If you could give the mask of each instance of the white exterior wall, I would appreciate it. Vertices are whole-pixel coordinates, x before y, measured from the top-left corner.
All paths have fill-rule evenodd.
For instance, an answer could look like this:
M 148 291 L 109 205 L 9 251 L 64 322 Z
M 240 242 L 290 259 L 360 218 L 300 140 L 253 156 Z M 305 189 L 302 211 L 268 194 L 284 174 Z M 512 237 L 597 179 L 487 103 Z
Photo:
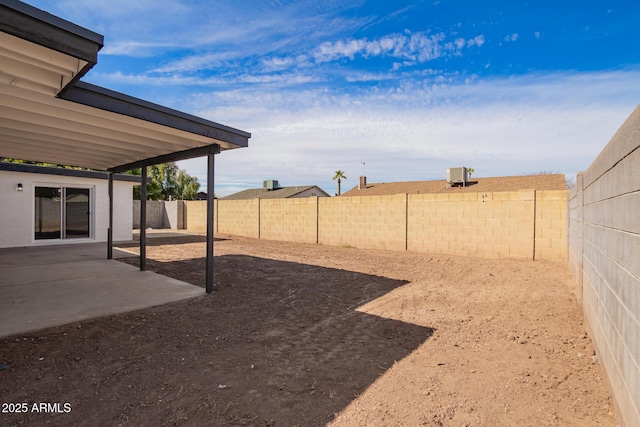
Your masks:
M 114 230 L 113 235 L 114 242 L 123 241 L 129 241 L 133 239 L 132 229 L 133 193 L 134 183 L 118 181 L 114 180 L 114 184 L 113 193 L 114 193 L 113 226 Z M 104 216 L 104 241 L 107 241 L 108 215 L 108 184 L 105 180 L 105 195 L 104 199 L 105 208 L 103 212 Z
M 108 181 L 104 179 L 97 179 L 18 172 L 0 171 L 0 248 L 30 246 L 35 245 L 84 243 L 94 241 L 107 241 L 108 218 Z M 40 240 L 35 241 L 34 234 L 35 202 L 34 195 L 36 186 L 59 186 L 91 189 L 92 239 Z M 132 190 L 135 183 L 114 180 L 114 241 L 121 241 L 132 240 Z M 19 193 L 16 189 L 18 183 L 23 184 L 23 191 Z

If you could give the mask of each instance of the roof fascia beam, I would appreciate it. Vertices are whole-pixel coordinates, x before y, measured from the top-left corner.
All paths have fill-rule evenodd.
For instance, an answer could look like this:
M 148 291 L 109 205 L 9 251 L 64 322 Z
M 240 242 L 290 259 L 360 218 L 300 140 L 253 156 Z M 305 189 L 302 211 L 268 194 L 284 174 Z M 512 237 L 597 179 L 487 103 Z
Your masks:
M 78 82 L 68 89 L 60 98 L 70 101 L 96 108 L 120 114 L 199 135 L 241 147 L 247 147 L 250 133 L 229 127 L 194 116 L 133 97 L 84 82 Z
M 0 171 L 5 171 L 27 173 L 62 176 L 78 177 L 96 179 L 108 179 L 108 174 L 104 172 L 60 168 L 56 167 L 42 166 L 28 164 L 0 162 Z M 114 180 L 119 181 L 131 182 L 139 184 L 141 183 L 141 177 L 134 175 L 114 174 Z
M 173 162 L 204 156 L 211 154 L 220 154 L 220 146 L 216 144 L 206 146 L 172 153 L 130 163 L 118 166 L 108 169 L 111 172 L 120 173 L 135 169 L 164 163 Z

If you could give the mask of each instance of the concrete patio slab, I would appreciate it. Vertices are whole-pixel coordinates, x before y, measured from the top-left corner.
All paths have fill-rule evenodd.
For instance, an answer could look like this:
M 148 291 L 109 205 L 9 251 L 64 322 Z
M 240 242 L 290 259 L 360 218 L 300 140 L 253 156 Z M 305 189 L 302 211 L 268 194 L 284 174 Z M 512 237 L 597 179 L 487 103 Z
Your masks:
M 86 244 L 0 249 L 0 338 L 84 320 L 151 307 L 185 299 L 206 295 L 202 288 L 148 271 L 142 272 L 135 267 L 115 260 L 106 260 L 106 244 Z M 130 257 L 131 255 L 114 248 L 114 257 Z
M 53 264 L 68 262 L 96 260 L 105 260 L 107 256 L 107 250 L 106 243 L 83 243 L 81 244 L 55 245 L 49 245 L 0 249 L 0 268 L 34 265 Z M 114 248 L 113 255 L 113 259 L 131 257 L 131 254 Z

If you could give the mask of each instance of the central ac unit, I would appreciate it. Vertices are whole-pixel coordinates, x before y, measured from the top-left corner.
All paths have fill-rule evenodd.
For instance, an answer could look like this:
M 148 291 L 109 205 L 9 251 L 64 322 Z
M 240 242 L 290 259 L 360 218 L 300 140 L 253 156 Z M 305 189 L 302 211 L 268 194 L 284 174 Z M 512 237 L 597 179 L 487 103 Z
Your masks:
M 277 180 L 264 180 L 263 183 L 263 189 L 269 191 L 271 191 L 280 188 Z
M 451 184 L 456 184 L 460 183 L 464 185 L 468 180 L 468 172 L 466 167 L 457 167 L 455 168 L 451 168 L 447 169 L 447 182 Z

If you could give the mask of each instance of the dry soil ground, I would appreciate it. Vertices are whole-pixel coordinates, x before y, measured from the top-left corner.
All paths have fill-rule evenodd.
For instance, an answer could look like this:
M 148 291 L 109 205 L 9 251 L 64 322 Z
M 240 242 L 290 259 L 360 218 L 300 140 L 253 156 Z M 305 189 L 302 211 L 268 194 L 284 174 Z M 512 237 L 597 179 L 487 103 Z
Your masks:
M 132 425 L 383 426 L 477 426 L 616 425 L 612 402 L 573 292 L 570 272 L 563 264 L 467 258 L 264 241 L 222 235 L 216 244 L 216 292 L 200 298 L 127 314 L 69 325 L 0 341 L 0 361 L 10 367 L 0 372 L 0 402 L 69 402 L 72 412 L 56 414 L 0 414 L 0 425 Z M 149 239 L 148 269 L 202 286 L 204 282 L 204 237 Z

